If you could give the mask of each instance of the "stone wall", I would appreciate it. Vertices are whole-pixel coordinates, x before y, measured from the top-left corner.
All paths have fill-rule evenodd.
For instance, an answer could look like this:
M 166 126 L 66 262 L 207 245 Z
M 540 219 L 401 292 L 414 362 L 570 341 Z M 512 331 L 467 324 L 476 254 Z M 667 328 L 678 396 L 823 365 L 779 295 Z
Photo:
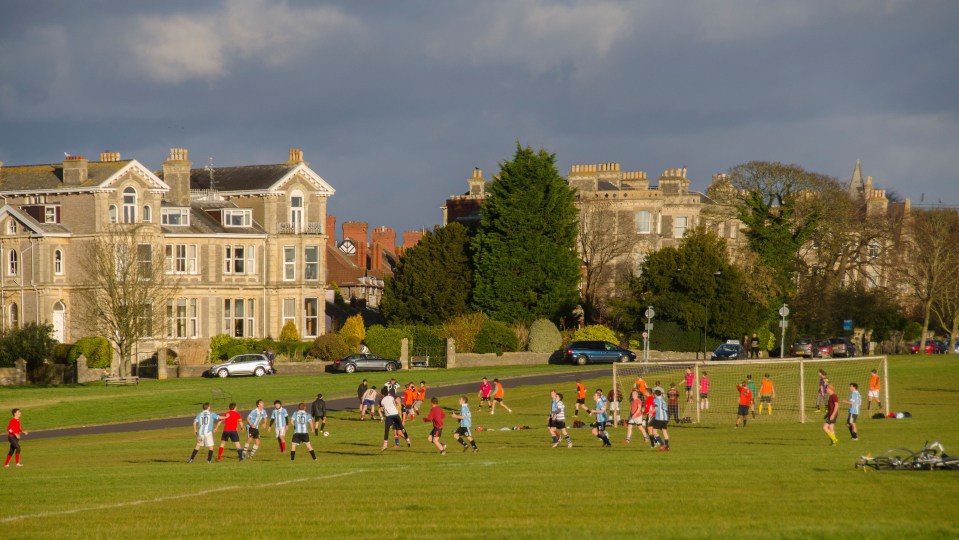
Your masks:
M 451 367 L 463 368 L 476 367 L 507 366 L 534 365 L 548 365 L 551 355 L 550 353 L 514 352 L 501 355 L 491 354 L 456 353 L 455 358 L 455 366 L 448 366 Z
M 110 369 L 92 368 L 88 368 L 87 358 L 82 354 L 77 358 L 76 369 L 76 381 L 81 384 L 98 381 L 109 375 Z

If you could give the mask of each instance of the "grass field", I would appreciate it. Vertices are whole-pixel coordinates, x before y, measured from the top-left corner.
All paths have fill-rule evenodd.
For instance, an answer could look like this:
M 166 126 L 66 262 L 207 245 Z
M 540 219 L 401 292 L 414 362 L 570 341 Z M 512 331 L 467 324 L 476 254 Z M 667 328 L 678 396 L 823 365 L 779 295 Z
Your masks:
M 506 398 L 517 413 L 505 415 L 474 411 L 474 424 L 491 428 L 525 424 L 533 430 L 476 432 L 480 453 L 461 453 L 448 422 L 445 437 L 451 452 L 441 457 L 426 441 L 427 425 L 417 420 L 411 428 L 414 447 L 380 452 L 382 424 L 353 420 L 340 413 L 330 422 L 331 437 L 320 438 L 316 463 L 301 448 L 294 463 L 268 440 L 252 461 L 240 463 L 229 450 L 221 464 L 184 463 L 194 444 L 191 428 L 122 434 L 24 441 L 24 468 L 2 470 L 0 521 L 14 536 L 32 538 L 179 538 L 183 537 L 458 538 L 622 538 L 651 535 L 660 538 L 772 537 L 953 538 L 958 536 L 959 475 L 952 472 L 861 472 L 852 468 L 859 455 L 895 447 L 919 448 L 926 439 L 942 441 L 947 452 L 959 453 L 959 365 L 953 358 L 894 358 L 890 364 L 896 409 L 914 413 L 909 420 L 860 420 L 862 441 L 854 443 L 842 435 L 839 447 L 830 447 L 818 423 L 751 424 L 746 430 L 718 424 L 671 427 L 672 453 L 656 453 L 641 444 L 624 445 L 622 427 L 610 431 L 614 447 L 605 449 L 583 429 L 571 430 L 575 448 L 551 448 L 545 428 L 549 386 L 512 388 Z M 25 407 L 24 428 L 34 428 L 31 409 Z M 452 398 L 440 403 L 452 408 Z

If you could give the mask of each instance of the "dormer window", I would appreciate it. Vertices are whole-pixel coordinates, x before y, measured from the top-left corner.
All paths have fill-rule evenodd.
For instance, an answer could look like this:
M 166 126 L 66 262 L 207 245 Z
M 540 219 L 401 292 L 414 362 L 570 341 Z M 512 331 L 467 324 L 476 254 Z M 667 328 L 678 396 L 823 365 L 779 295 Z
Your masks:
M 224 227 L 250 227 L 252 223 L 252 211 L 249 209 L 224 209 L 222 215 L 222 222 Z
M 190 226 L 190 209 L 188 208 L 176 207 L 178 208 L 161 208 L 161 225 L 180 226 Z

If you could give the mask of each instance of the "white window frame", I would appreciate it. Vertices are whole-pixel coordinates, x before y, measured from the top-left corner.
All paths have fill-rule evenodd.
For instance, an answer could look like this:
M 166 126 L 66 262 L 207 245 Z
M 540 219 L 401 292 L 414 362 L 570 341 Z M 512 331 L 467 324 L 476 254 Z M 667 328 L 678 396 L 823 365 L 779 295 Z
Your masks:
M 199 325 L 198 322 L 198 300 L 195 298 L 177 298 L 168 302 L 167 309 L 167 337 L 176 339 L 197 338 Z
M 301 233 L 304 227 L 305 207 L 305 199 L 303 193 L 299 190 L 295 190 L 291 193 L 290 200 L 290 218 L 291 226 L 295 233 Z
M 118 221 L 118 210 L 117 205 L 111 204 L 109 207 L 108 218 L 110 223 L 115 225 Z
M 284 298 L 282 302 L 282 324 L 281 328 L 287 324 L 287 322 L 292 322 L 296 325 L 296 298 Z
M 44 223 L 56 223 L 56 206 L 44 206 Z
M 319 299 L 311 297 L 309 298 L 304 298 L 303 309 L 304 322 L 303 327 L 303 337 L 317 337 L 319 330 Z M 309 307 L 312 302 L 314 307 L 314 311 L 312 315 L 310 314 Z
M 15 302 L 10 304 L 8 312 L 9 320 L 10 325 L 11 329 L 18 329 L 20 322 L 20 315 L 18 306 Z
M 12 218 L 10 218 L 7 223 L 7 234 L 14 235 L 18 233 L 18 224 L 16 220 Z
M 10 276 L 15 276 L 19 275 L 19 255 L 15 249 L 11 249 L 8 254 L 7 274 Z
M 57 248 L 54 252 L 54 274 L 59 276 L 63 276 L 63 253 L 62 249 Z
M 224 298 L 224 333 L 233 337 L 256 337 L 255 330 L 255 299 L 233 298 Z
M 318 281 L 320 277 L 320 255 L 319 246 L 315 245 L 304 246 L 304 280 L 313 281 Z M 315 260 L 311 261 L 309 256 L 311 249 L 315 255 Z
M 182 207 L 174 207 L 172 208 L 161 208 L 161 225 L 174 226 L 190 226 L 190 209 Z
M 198 250 L 196 244 L 167 244 L 165 248 L 166 262 L 166 274 L 190 275 L 194 275 L 198 274 Z
M 689 228 L 689 216 L 674 216 L 673 221 L 673 237 L 677 239 L 683 238 L 686 232 Z M 681 219 L 683 223 L 682 227 L 678 226 Z
M 638 234 L 650 234 L 652 231 L 652 221 L 653 213 L 647 210 L 639 210 L 636 214 L 636 229 Z M 643 218 L 645 215 L 645 221 Z
M 222 225 L 225 227 L 250 227 L 252 224 L 252 210 L 248 209 L 224 209 L 222 213 Z
M 223 270 L 224 274 L 243 275 L 255 275 L 255 245 L 247 245 L 239 244 L 235 245 L 229 244 L 224 246 L 224 263 Z M 238 264 L 244 269 L 242 271 L 237 270 Z M 238 250 L 240 254 L 238 257 Z
M 283 281 L 295 281 L 296 277 L 296 246 L 284 246 L 283 251 Z
M 148 223 L 152 223 L 152 209 L 150 205 L 143 205 L 143 222 Z
M 138 196 L 135 188 L 129 186 L 124 189 L 122 194 L 123 208 L 123 223 L 137 223 L 137 218 Z M 128 197 L 132 198 L 132 201 L 128 200 Z

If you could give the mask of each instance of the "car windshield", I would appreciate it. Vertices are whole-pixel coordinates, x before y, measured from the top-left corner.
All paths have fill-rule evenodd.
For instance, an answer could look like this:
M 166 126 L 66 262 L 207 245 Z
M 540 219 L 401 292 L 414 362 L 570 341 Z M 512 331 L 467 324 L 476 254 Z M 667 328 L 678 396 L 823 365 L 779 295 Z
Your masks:
M 737 347 L 736 345 L 728 344 L 723 344 L 718 347 L 717 352 L 737 352 Z

